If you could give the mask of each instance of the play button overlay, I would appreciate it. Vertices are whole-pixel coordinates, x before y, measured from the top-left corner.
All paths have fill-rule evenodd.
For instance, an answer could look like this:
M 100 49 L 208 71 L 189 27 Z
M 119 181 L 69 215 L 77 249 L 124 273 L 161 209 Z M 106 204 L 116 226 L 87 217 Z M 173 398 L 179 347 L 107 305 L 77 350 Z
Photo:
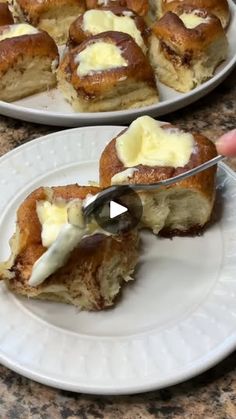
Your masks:
M 141 200 L 138 194 L 132 190 L 133 189 L 128 186 L 123 185 L 119 187 L 115 187 L 111 194 L 110 193 L 108 198 L 104 193 L 104 199 L 102 198 L 102 194 L 100 194 L 99 206 L 96 206 L 96 200 L 93 202 L 95 203 L 93 215 L 96 221 L 101 228 L 109 233 L 114 234 L 118 234 L 123 232 L 127 232 L 135 228 L 139 223 L 141 219 L 143 211 Z
M 121 205 L 114 201 L 110 201 L 110 218 L 112 219 L 121 215 L 128 211 L 128 208 L 127 208 L 122 205 Z

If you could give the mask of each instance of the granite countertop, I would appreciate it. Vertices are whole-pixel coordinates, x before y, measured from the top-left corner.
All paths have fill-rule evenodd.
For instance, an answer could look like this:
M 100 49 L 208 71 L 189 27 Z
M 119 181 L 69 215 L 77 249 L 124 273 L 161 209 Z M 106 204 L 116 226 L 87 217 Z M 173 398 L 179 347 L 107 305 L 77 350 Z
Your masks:
M 50 388 L 36 383 L 20 376 L 0 365 L 0 419 L 26 419 L 30 418 L 41 419 L 58 419 L 62 418 L 71 419 L 79 418 L 84 419 L 98 418 L 113 419 L 167 418 L 200 419 L 236 419 L 236 352 L 214 368 L 198 377 L 181 384 L 162 390 L 138 395 L 114 397 L 99 397 L 72 393 Z M 179 124 L 183 128 L 200 131 L 213 140 L 226 131 L 236 127 L 236 68 L 229 78 L 213 92 L 203 99 L 185 109 L 166 116 L 164 120 Z M 58 130 L 58 128 L 37 125 L 14 120 L 9 118 L 0 117 L 0 155 L 36 137 Z M 229 163 L 236 171 L 236 159 L 231 159 Z

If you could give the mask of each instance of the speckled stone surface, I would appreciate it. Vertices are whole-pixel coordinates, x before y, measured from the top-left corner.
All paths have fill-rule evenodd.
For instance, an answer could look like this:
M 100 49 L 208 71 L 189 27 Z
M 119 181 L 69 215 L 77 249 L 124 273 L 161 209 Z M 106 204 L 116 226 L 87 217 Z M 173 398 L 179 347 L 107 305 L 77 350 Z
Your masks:
M 236 351 L 216 367 L 198 377 L 179 385 L 163 390 L 139 395 L 116 397 L 98 397 L 71 393 L 46 387 L 24 378 L 0 365 L 0 419 L 27 419 L 31 418 L 40 419 L 73 419 L 77 418 L 86 419 L 98 418 L 105 419 L 139 419 L 144 418 L 193 419 L 236 419 Z M 163 118 L 164 120 L 179 124 L 183 128 L 200 131 L 213 140 L 226 131 L 236 127 L 236 69 L 227 80 L 213 92 L 193 105 Z M 0 155 L 36 137 L 55 131 L 52 127 L 40 126 L 0 117 Z M 230 159 L 229 163 L 236 171 L 236 159 Z

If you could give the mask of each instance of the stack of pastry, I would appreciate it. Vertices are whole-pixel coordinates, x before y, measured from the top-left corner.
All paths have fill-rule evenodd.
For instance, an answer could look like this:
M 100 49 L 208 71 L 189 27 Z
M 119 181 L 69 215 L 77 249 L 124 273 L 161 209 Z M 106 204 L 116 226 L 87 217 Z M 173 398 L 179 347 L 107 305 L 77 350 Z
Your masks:
M 85 221 L 82 210 L 82 204 L 103 189 L 96 187 L 83 187 L 76 185 L 48 188 L 40 188 L 30 194 L 21 205 L 17 212 L 16 232 L 11 240 L 11 258 L 0 266 L 0 279 L 5 280 L 10 290 L 20 295 L 69 303 L 87 310 L 100 310 L 112 305 L 125 282 L 130 280 L 138 259 L 138 234 L 137 229 L 112 235 L 101 229 L 93 218 Z M 145 115 L 133 122 L 129 128 L 124 130 L 107 145 L 100 158 L 100 184 L 101 188 L 114 184 L 128 184 L 151 183 L 174 176 L 200 164 L 215 156 L 216 152 L 215 146 L 205 137 L 199 134 L 190 134 L 168 124 L 162 124 Z M 211 217 L 215 195 L 215 168 L 210 168 L 204 172 L 170 186 L 151 193 L 139 192 L 143 205 L 143 216 L 139 227 L 149 227 L 154 233 L 171 236 L 178 235 L 194 235 L 202 232 Z
M 15 83 L 12 72 L 20 70 L 11 68 L 0 61 L 0 69 L 6 78 L 2 86 L 3 91 L 0 95 L 0 100 L 13 101 L 34 93 L 54 87 L 56 83 L 67 101 L 71 104 L 75 112 L 98 112 L 138 108 L 154 104 L 159 101 L 159 81 L 180 92 L 187 92 L 212 77 L 219 64 L 227 58 L 227 40 L 225 30 L 231 17 L 227 0 L 72 0 L 9 0 L 10 11 L 5 3 L 0 3 L 0 25 L 7 25 L 19 22 L 26 25 L 39 34 L 33 62 L 38 60 L 40 64 L 36 77 L 32 77 L 30 58 L 21 65 L 20 72 L 24 72 L 23 85 L 28 83 L 30 87 L 21 87 Z M 17 46 L 21 42 L 26 34 L 15 29 L 8 32 L 7 38 L 15 39 L 7 46 L 6 62 L 13 55 L 16 38 L 12 33 L 17 33 Z M 57 80 L 55 78 L 55 72 L 49 70 L 49 61 L 53 62 L 52 68 L 55 70 L 57 66 L 55 47 L 49 37 L 53 38 L 56 44 L 68 44 L 60 61 Z M 45 49 L 46 33 L 48 42 L 53 46 L 48 58 Z M 46 70 L 48 80 L 40 82 L 39 72 Z M 12 86 L 7 87 L 15 94 L 7 94 L 5 84 L 10 84 L 13 79 Z M 154 22 L 150 25 L 150 15 L 154 15 Z M 25 48 L 25 37 L 20 48 Z M 45 60 L 45 67 L 40 59 Z M 1 34 L 0 43 L 4 39 Z M 6 48 L 2 56 L 6 53 Z

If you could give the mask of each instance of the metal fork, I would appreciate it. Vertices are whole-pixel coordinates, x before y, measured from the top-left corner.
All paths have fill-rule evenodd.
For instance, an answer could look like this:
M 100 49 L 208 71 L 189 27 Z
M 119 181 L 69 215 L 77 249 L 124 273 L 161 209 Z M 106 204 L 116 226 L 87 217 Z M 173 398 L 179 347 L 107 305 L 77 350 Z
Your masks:
M 83 210 L 85 217 L 89 216 L 98 208 L 110 199 L 126 193 L 131 190 L 136 191 L 151 191 L 159 189 L 161 187 L 170 185 L 176 183 L 201 172 L 213 166 L 225 158 L 225 156 L 220 155 L 196 167 L 178 175 L 152 184 L 137 184 L 115 185 L 111 186 L 105 189 L 101 192 L 91 197 L 91 199 L 85 202 L 83 206 Z

